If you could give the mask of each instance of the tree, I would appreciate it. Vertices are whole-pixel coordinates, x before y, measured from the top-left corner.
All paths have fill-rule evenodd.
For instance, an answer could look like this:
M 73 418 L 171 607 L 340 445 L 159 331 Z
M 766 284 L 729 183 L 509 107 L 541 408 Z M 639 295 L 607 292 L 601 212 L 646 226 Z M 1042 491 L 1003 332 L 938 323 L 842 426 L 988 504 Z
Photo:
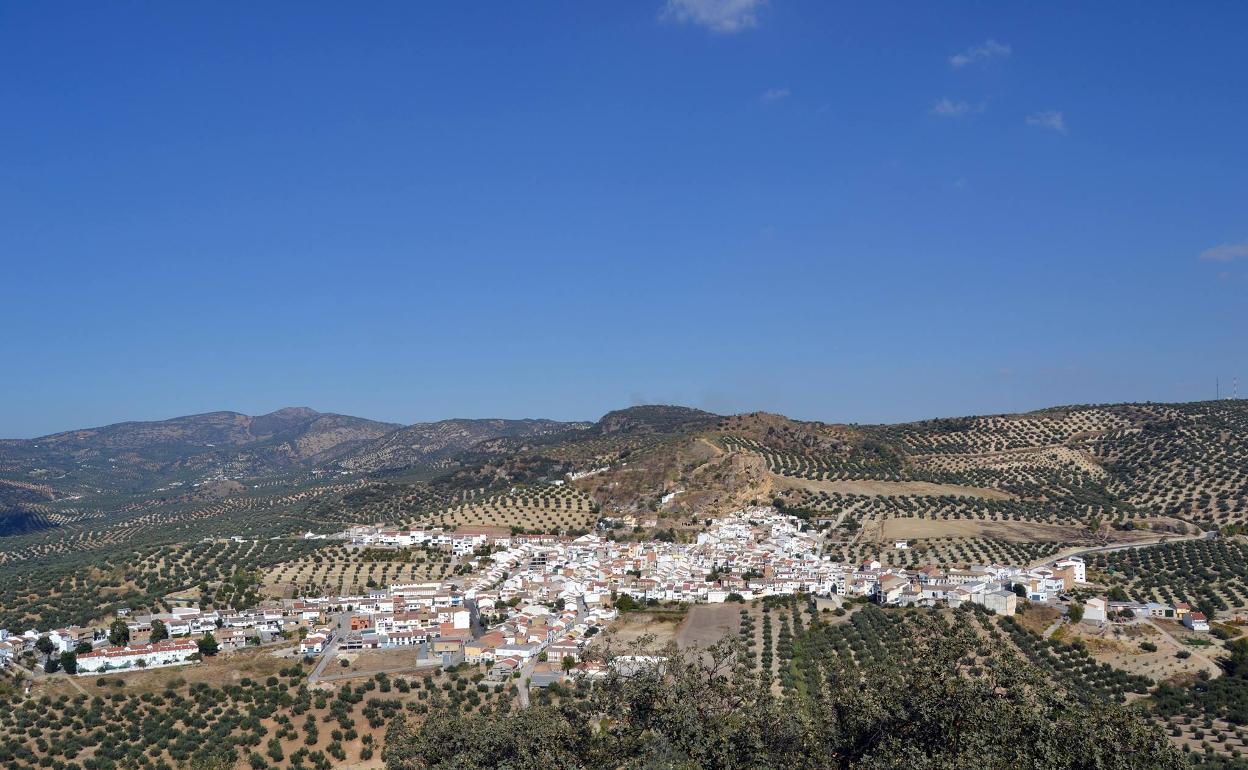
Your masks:
M 1196 604 L 1196 609 L 1206 616 L 1206 618 L 1211 621 L 1216 617 L 1217 607 L 1207 596 L 1199 600 Z
M 84 641 L 78 643 L 75 648 L 75 652 L 80 655 L 91 652 L 93 649 L 93 645 L 89 642 L 84 640 Z
M 1068 606 L 1067 615 L 1072 623 L 1078 623 L 1082 621 L 1084 614 L 1084 609 L 1083 605 L 1076 602 L 1073 602 Z
M 1113 586 L 1108 593 L 1108 599 L 1111 601 L 1128 601 L 1129 599 L 1125 591 L 1122 586 Z
M 51 674 L 56 672 L 59 668 L 59 661 L 55 658 L 49 656 L 45 661 L 43 669 L 45 673 Z
M 1021 598 L 1027 598 L 1027 591 L 1025 586 L 1019 583 L 1014 583 L 1011 588 L 1015 595 Z
M 49 658 L 51 654 L 55 649 L 55 645 L 49 637 L 45 635 L 37 639 L 35 647 L 38 651 L 44 655 L 45 659 Z
M 576 659 L 569 655 L 563 657 L 561 663 L 561 667 L 565 674 L 569 673 L 576 665 Z
M 200 654 L 205 657 L 215 656 L 218 651 L 218 644 L 215 638 L 209 633 L 205 633 L 201 639 L 197 640 L 197 643 Z
M 68 674 L 72 675 L 77 673 L 77 654 L 73 651 L 66 651 L 61 653 L 59 659 L 60 667 Z
M 117 619 L 110 624 L 108 637 L 110 645 L 117 646 L 123 646 L 128 644 L 130 640 L 130 632 L 127 623 L 121 619 Z
M 737 770 L 784 767 L 799 770 L 883 770 L 953 768 L 1019 768 L 1023 770 L 1148 767 L 1152 770 L 1180 770 L 1188 765 L 1159 729 L 1127 708 L 1109 703 L 1092 708 L 1071 708 L 1066 695 L 1053 689 L 1036 669 L 1024 663 L 980 668 L 972 675 L 961 662 L 982 644 L 970 627 L 950 626 L 935 616 L 917 616 L 907 629 L 912 635 L 904 666 L 893 659 L 866 658 L 851 665 L 838 658 L 809 659 L 814 668 L 801 696 L 777 695 L 768 679 L 742 661 L 743 643 L 733 636 L 706 650 L 681 651 L 673 644 L 660 651 L 659 663 L 623 675 L 612 667 L 603 686 L 594 688 L 587 704 L 536 705 L 528 709 L 465 715 L 436 708 L 417 726 L 400 716 L 390 727 L 383 754 L 388 770 L 465 770 L 506 767 L 510 770 L 677 768 L 681 770 Z
M 169 634 L 165 623 L 157 618 L 151 621 L 150 641 L 153 643 L 164 640 L 169 638 Z

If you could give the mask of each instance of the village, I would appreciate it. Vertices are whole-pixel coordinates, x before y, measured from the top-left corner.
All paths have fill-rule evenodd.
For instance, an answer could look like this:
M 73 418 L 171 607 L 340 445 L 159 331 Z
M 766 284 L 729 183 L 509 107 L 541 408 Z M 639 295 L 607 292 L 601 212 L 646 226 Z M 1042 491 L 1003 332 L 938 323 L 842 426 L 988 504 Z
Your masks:
M 467 574 L 440 582 L 394 584 L 359 594 L 272 599 L 246 610 L 202 610 L 196 605 L 174 606 L 167 612 L 139 616 L 123 609 L 107 628 L 75 627 L 17 632 L 0 630 L 0 666 L 9 665 L 30 650 L 61 660 L 67 673 L 83 675 L 195 663 L 206 655 L 297 639 L 299 656 L 320 657 L 314 679 L 335 656 L 369 650 L 414 649 L 422 666 L 452 666 L 462 662 L 488 665 L 487 681 L 499 683 L 521 676 L 537 687 L 577 674 L 594 675 L 603 669 L 586 651 L 621 613 L 645 606 L 738 603 L 775 596 L 803 594 L 835 601 L 868 600 L 886 606 L 955 607 L 973 603 L 1001 616 L 1014 616 L 1022 602 L 1050 604 L 1066 612 L 1071 591 L 1081 592 L 1080 618 L 1091 625 L 1135 618 L 1171 618 L 1195 632 L 1208 632 L 1208 618 L 1186 605 L 1113 601 L 1088 593 L 1084 559 L 1072 555 L 1039 567 L 989 564 L 957 569 L 884 567 L 879 560 L 844 565 L 822 557 L 820 536 L 796 518 L 767 507 L 752 507 L 710 521 L 694 542 L 680 543 L 665 540 L 615 541 L 600 531 L 575 537 L 510 533 L 507 529 L 479 527 L 454 530 L 354 526 L 333 537 L 356 549 L 441 548 L 472 566 Z M 892 549 L 909 549 L 908 541 L 894 541 Z

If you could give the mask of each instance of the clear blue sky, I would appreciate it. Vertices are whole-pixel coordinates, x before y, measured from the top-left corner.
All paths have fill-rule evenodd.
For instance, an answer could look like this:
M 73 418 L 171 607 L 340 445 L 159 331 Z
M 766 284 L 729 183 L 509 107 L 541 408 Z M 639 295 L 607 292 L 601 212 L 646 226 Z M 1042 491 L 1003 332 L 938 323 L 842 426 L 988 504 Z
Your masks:
M 1212 398 L 1216 376 L 1248 378 L 1248 3 L 835 3 L 822 0 L 642 0 L 511 3 L 1 3 L 0 9 L 0 436 L 21 437 L 76 427 L 224 409 L 258 413 L 293 404 L 403 422 L 453 416 L 588 418 L 637 402 L 677 402 L 724 412 L 766 409 L 801 418 L 866 422 L 1027 409 L 1061 403 Z

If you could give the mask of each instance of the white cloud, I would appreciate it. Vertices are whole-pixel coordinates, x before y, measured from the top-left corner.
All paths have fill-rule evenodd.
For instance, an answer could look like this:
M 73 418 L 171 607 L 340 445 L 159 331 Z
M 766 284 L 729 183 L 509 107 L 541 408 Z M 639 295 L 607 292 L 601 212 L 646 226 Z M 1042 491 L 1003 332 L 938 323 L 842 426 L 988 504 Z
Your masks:
M 935 102 L 929 111 L 931 115 L 950 118 L 959 118 L 970 114 L 983 112 L 987 107 L 983 104 L 973 105 L 965 101 L 955 100 L 945 97 Z
M 766 0 L 667 0 L 660 14 L 661 18 L 678 22 L 696 24 L 716 33 L 728 34 L 735 33 L 757 26 L 759 10 L 766 5 Z
M 760 97 L 763 102 L 775 102 L 783 100 L 789 97 L 792 94 L 789 88 L 786 87 L 782 88 L 773 88 L 768 90 Z
M 1248 259 L 1248 241 L 1224 244 L 1205 250 L 1200 254 L 1200 258 L 1204 260 L 1219 261 L 1230 261 L 1244 259 Z
M 949 57 L 949 64 L 956 69 L 978 62 L 985 62 L 998 57 L 1008 57 L 1012 52 L 1012 48 L 1007 44 L 1003 44 L 991 39 L 981 45 L 973 46 L 962 52 Z
M 1043 111 L 1027 116 L 1026 121 L 1027 124 L 1055 131 L 1062 134 L 1067 134 L 1067 127 L 1065 123 L 1063 113 L 1059 111 Z

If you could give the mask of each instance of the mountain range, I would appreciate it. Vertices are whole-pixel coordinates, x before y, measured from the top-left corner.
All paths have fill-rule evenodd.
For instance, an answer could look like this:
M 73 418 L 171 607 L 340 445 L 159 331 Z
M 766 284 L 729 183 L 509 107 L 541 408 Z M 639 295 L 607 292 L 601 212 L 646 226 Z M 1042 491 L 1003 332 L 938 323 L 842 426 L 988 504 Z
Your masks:
M 960 499 L 961 515 L 1067 521 L 1092 516 L 1123 521 L 1130 517 L 1153 516 L 1205 526 L 1239 525 L 1248 520 L 1248 400 L 1183 403 L 1060 406 L 1023 414 L 963 417 L 871 426 L 799 421 L 764 412 L 725 416 L 680 406 L 639 406 L 610 412 L 595 422 L 566 422 L 543 419 L 451 419 L 405 426 L 298 407 L 258 416 L 221 412 L 63 432 L 34 439 L 0 441 L 0 534 L 20 533 L 66 520 L 93 519 L 157 495 L 164 501 L 259 494 L 262 487 L 294 489 L 341 479 L 378 486 L 366 499 L 411 493 L 410 482 L 425 484 L 434 500 L 449 500 L 514 485 L 576 477 L 575 486 L 606 512 L 678 507 L 682 511 L 713 511 L 767 499 L 815 514 L 851 505 L 883 515 L 889 510 L 922 508 L 930 498 Z

